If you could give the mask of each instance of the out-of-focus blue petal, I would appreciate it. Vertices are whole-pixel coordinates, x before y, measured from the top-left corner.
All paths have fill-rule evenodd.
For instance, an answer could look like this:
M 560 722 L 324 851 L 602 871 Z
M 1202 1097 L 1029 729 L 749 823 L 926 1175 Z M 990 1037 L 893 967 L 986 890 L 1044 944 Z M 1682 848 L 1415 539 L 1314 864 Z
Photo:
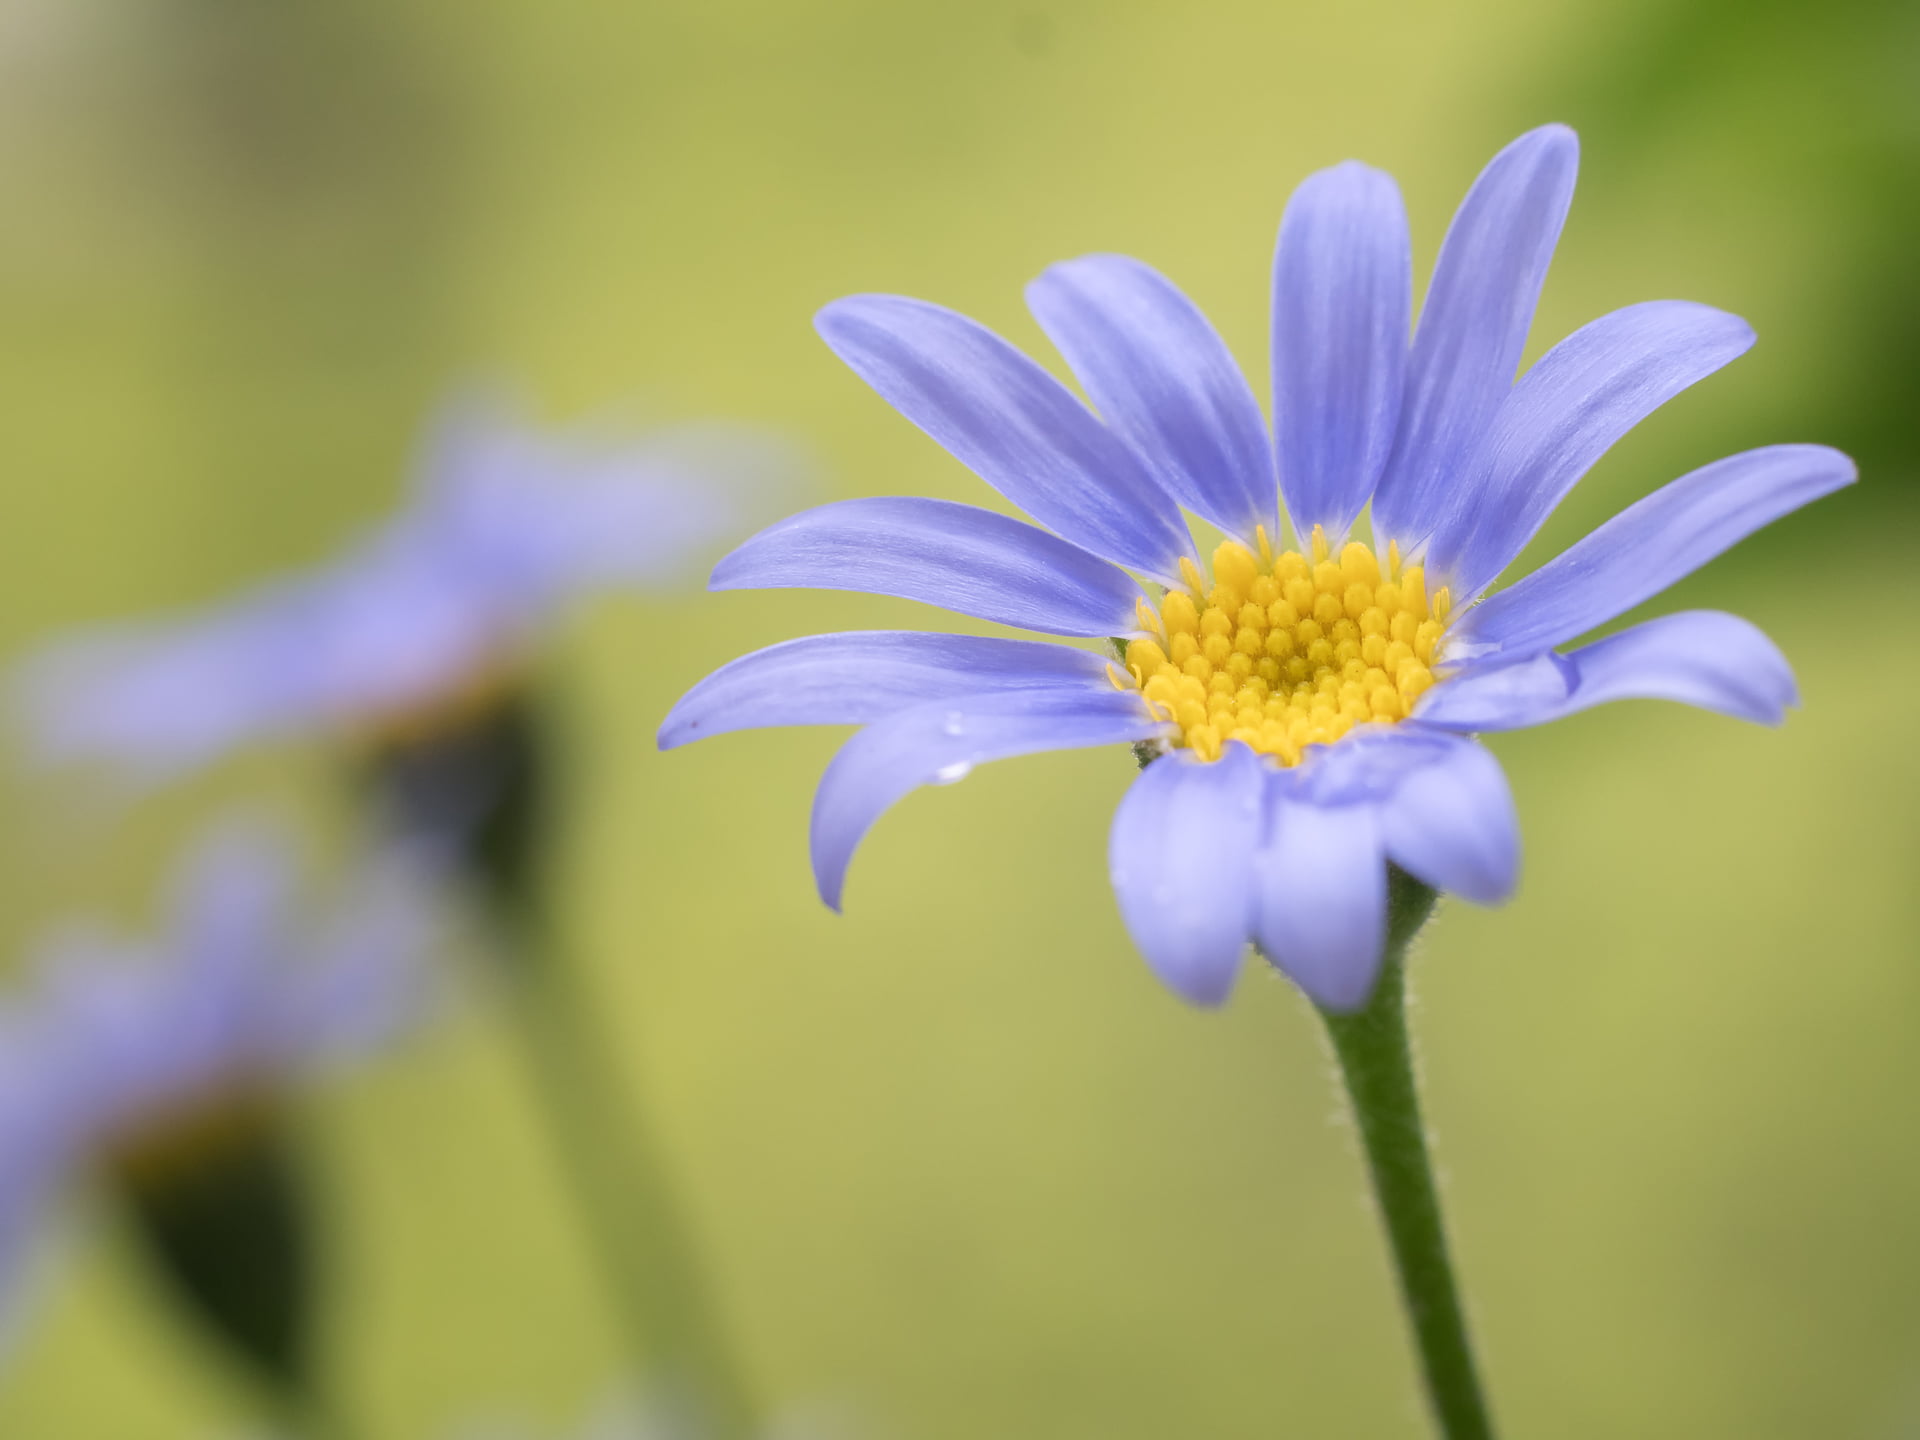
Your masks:
M 1394 453 L 1373 499 L 1373 528 L 1379 543 L 1394 538 L 1407 553 L 1434 531 L 1491 417 L 1512 386 L 1543 282 L 1572 197 L 1578 164 L 1578 140 L 1567 126 L 1548 125 L 1528 132 L 1503 149 L 1478 176 L 1447 231 L 1424 302 L 1407 369 L 1406 392 Z
M 309 933 L 287 939 L 296 963 L 285 966 L 257 1016 L 262 1046 L 285 1068 L 318 1069 L 356 1062 L 426 1015 L 434 996 L 429 958 L 450 927 L 452 886 L 445 865 L 426 849 L 389 844 L 360 860 L 338 890 L 331 913 L 313 924 Z
M 1506 778 L 1496 759 L 1482 745 L 1453 736 L 1455 742 L 1404 777 L 1382 810 L 1387 855 L 1393 862 L 1427 884 L 1483 905 L 1499 904 L 1510 896 L 1517 881 L 1520 849 L 1517 816 Z
M 178 623 L 118 627 L 63 640 L 28 658 L 13 677 L 13 691 L 34 759 L 55 765 L 111 757 L 160 776 L 193 768 L 273 727 L 291 681 L 284 647 L 302 628 L 304 597 L 286 593 L 244 611 L 223 612 Z
M 263 821 L 236 817 L 217 826 L 188 857 L 176 880 L 171 909 L 172 937 L 180 952 L 205 966 L 215 956 L 220 964 L 258 966 L 260 951 L 269 948 L 274 932 L 286 924 L 295 886 L 294 862 L 284 833 Z
M 1271 835 L 1256 860 L 1255 936 L 1263 953 L 1316 1003 L 1333 1011 L 1351 1011 L 1364 1005 L 1373 988 L 1383 956 L 1387 896 L 1385 853 L 1375 806 L 1370 803 L 1322 804 L 1301 797 L 1283 771 L 1270 775 Z
M 1179 749 L 1149 764 L 1121 801 L 1110 837 L 1110 875 L 1129 934 L 1161 980 L 1182 997 L 1199 1005 L 1218 1006 L 1228 998 L 1253 929 L 1253 864 L 1264 821 L 1266 766 L 1246 746 L 1233 741 L 1217 762 L 1206 763 Z
M 815 326 L 832 349 L 894 407 L 1029 515 L 1067 540 L 1115 562 L 1178 584 L 1178 560 L 1193 550 L 1179 507 L 1129 446 L 1106 428 L 1065 388 L 1027 357 L 975 322 L 942 307 L 898 296 L 861 295 L 834 302 L 820 311 Z
M 752 493 L 784 470 L 772 445 L 730 431 L 685 429 L 658 433 L 641 441 L 543 435 L 512 424 L 491 408 L 469 407 L 448 417 L 433 437 L 413 503 L 372 535 L 323 567 L 172 622 L 110 628 L 57 643 L 25 663 L 14 680 L 16 699 L 37 758 L 50 763 L 114 760 L 149 782 L 184 772 L 242 746 L 384 716 L 431 701 L 522 646 L 558 603 L 588 585 L 663 579 L 695 558 L 704 542 L 733 527 Z
M 707 547 L 743 531 L 774 490 L 786 487 L 801 466 L 791 448 L 742 427 L 713 424 L 665 427 L 636 435 L 613 426 L 544 430 L 527 425 L 497 401 L 469 397 L 448 408 L 431 434 L 414 505 L 394 522 L 393 531 L 432 551 L 456 583 L 464 581 L 501 609 L 515 614 L 548 607 L 571 594 L 598 586 L 671 583 L 696 565 Z
M 10 1003 L 0 1008 L 0 1362 L 10 1353 L 30 1309 L 35 1277 L 35 1235 L 72 1166 L 73 1116 L 47 1051 L 48 1028 L 20 1006 Z
M 816 795 L 811 825 L 811 852 L 818 887 L 825 904 L 839 910 L 846 871 L 855 848 L 879 815 L 919 785 L 955 783 L 980 763 L 1028 753 L 1133 742 L 1167 734 L 1171 727 L 1154 719 L 1137 693 L 1080 685 L 1053 689 L 1029 689 L 942 700 L 892 714 L 855 734 L 831 761 Z
M 72 928 L 38 950 L 40 990 L 22 1020 L 39 1044 L 39 1077 L 69 1154 L 97 1149 L 152 1120 L 215 1099 L 237 1086 L 275 1086 L 307 1076 L 315 1065 L 363 1044 L 370 1031 L 361 1022 L 394 997 L 418 993 L 420 951 L 431 936 L 422 926 L 393 924 L 402 907 L 418 918 L 433 901 L 420 887 L 373 895 L 359 885 L 346 889 L 312 931 L 290 908 L 290 856 L 283 835 L 256 823 L 218 827 L 186 863 L 166 933 L 138 944 Z M 357 1013 L 346 1013 L 348 990 Z
M 1134 609 L 1141 589 L 1125 572 L 1080 548 L 1019 520 L 964 504 L 918 498 L 870 498 L 838 502 L 802 512 L 755 535 L 718 564 L 709 585 L 716 590 L 756 588 L 825 588 L 891 595 L 937 605 L 956 612 L 1045 633 L 1085 637 L 1123 635 L 1140 628 Z
M 1562 340 L 1523 376 L 1493 417 L 1479 451 L 1434 535 L 1426 562 L 1429 577 L 1452 586 L 1456 603 L 1475 595 L 1510 563 L 1574 484 L 1625 433 L 1669 399 L 1742 354 L 1754 341 L 1753 331 L 1740 317 L 1692 302 L 1654 300 L 1610 313 Z
M 1408 341 L 1411 282 L 1410 243 L 1403 204 L 1396 183 L 1385 173 L 1351 161 L 1310 176 L 1293 194 L 1283 216 L 1276 250 L 1271 334 L 1275 437 L 1281 487 L 1293 525 L 1303 535 L 1322 524 L 1333 537 L 1345 532 L 1371 495 L 1391 452 L 1400 412 Z
M 1563 656 L 1550 652 L 1528 661 L 1468 672 L 1437 685 L 1421 697 L 1414 716 L 1421 724 L 1468 732 L 1510 730 L 1542 724 L 1599 704 L 1625 699 L 1668 699 L 1763 724 L 1779 724 L 1798 697 L 1791 669 L 1778 647 L 1750 622 L 1725 612 L 1693 611 L 1652 619 Z
M 465 589 L 451 586 L 406 550 L 382 544 L 349 557 L 332 569 L 263 591 L 225 607 L 166 623 L 115 628 L 57 643 L 26 662 L 15 677 L 15 694 L 37 758 L 52 764 L 109 759 L 160 778 L 209 763 L 231 749 L 411 704 L 458 680 L 511 636 Z
M 1054 265 L 1026 289 L 1029 308 L 1063 355 L 1107 424 L 1135 446 L 1182 505 L 1252 544 L 1259 524 L 1275 539 L 1279 537 L 1276 476 L 1265 421 L 1241 369 L 1202 312 L 1173 284 L 1148 265 L 1123 255 L 1097 254 Z
M 900 710 L 951 696 L 973 695 L 999 689 L 1056 688 L 1078 681 L 1107 689 L 1111 662 L 1099 654 L 1051 643 L 923 632 L 879 631 L 818 635 L 781 643 L 736 659 L 696 684 L 675 706 L 660 726 L 659 743 L 663 749 L 739 729 L 812 724 L 867 724 Z
M 1655 595 L 1750 534 L 1807 503 L 1851 483 L 1858 473 L 1851 459 L 1835 450 L 1819 445 L 1780 445 L 1744 452 L 1693 471 L 1628 508 L 1534 572 L 1468 610 L 1455 625 L 1447 653 L 1465 656 L 1493 652 L 1516 658 L 1534 654 L 1573 639 Z

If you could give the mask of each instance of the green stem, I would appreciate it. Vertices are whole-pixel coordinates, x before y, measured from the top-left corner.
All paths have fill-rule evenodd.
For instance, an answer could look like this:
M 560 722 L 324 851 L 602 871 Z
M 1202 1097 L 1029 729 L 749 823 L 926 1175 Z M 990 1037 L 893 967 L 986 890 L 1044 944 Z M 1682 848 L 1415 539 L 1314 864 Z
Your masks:
M 755 1408 L 717 1318 L 677 1199 L 650 1135 L 632 1106 L 621 1103 L 626 1085 L 603 1045 L 586 998 L 547 926 L 522 912 L 508 932 L 531 951 L 509 970 L 519 992 L 513 1005 L 532 1081 L 582 1223 L 610 1296 L 656 1387 L 670 1404 L 690 1411 L 699 1435 L 717 1440 L 740 1440 L 755 1429 Z
M 1405 1011 L 1405 961 L 1408 945 L 1433 908 L 1436 892 L 1396 869 L 1391 872 L 1389 933 L 1386 962 L 1372 998 L 1363 1010 L 1345 1015 L 1322 1011 L 1354 1109 L 1383 1223 L 1393 1252 L 1400 1289 L 1421 1358 L 1428 1399 L 1445 1440 L 1492 1440 L 1492 1421 L 1479 1382 L 1445 1236 L 1440 1202 L 1421 1116 Z

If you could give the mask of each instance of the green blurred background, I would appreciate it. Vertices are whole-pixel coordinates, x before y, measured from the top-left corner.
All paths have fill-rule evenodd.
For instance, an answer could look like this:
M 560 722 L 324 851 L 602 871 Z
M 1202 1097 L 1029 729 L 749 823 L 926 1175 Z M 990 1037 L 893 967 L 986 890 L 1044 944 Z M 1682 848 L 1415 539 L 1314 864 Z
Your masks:
M 0 8 L 0 471 L 5 477 L 0 655 L 78 623 L 194 604 L 326 554 L 393 504 L 423 415 L 455 380 L 505 377 L 558 419 L 623 403 L 648 416 L 748 416 L 797 436 L 832 494 L 990 494 L 869 393 L 812 336 L 812 310 L 849 290 L 898 290 L 947 302 L 1038 348 L 1019 288 L 1051 260 L 1098 248 L 1142 255 L 1190 289 L 1264 388 L 1268 247 L 1287 192 L 1308 171 L 1354 154 L 1399 175 L 1423 277 L 1454 203 L 1500 143 L 1549 118 L 1579 127 L 1587 159 L 1533 349 L 1608 308 L 1658 295 L 1704 299 L 1750 317 L 1761 345 L 1618 446 L 1547 528 L 1536 559 L 1667 478 L 1726 452 L 1776 440 L 1825 439 L 1862 459 L 1865 484 L 1771 530 L 1658 604 L 1736 608 L 1768 628 L 1800 669 L 1806 708 L 1777 733 L 1661 705 L 1619 707 L 1492 743 L 1512 774 L 1528 842 L 1523 891 L 1503 912 L 1447 908 L 1417 968 L 1420 1036 L 1459 1250 L 1499 1408 L 1516 1437 L 1920 1436 L 1920 846 L 1913 357 L 1920 342 L 1920 9 L 1909 3 L 1254 4 L 509 3 L 505 0 L 7 0 Z M 867 1434 L 911 1440 L 1420 1435 L 1410 1360 L 1319 1035 L 1289 988 L 1253 972 L 1225 1014 L 1191 1013 L 1160 991 L 1125 940 L 1104 876 L 1105 826 L 1133 768 L 1124 751 L 1014 760 L 901 804 L 856 862 L 845 919 L 818 906 L 805 865 L 805 810 L 836 735 L 772 731 L 657 755 L 652 730 L 683 687 L 742 649 L 822 628 L 952 623 L 900 601 L 694 592 L 585 614 L 552 656 L 580 783 L 561 872 L 581 955 L 690 1193 L 736 1329 L 769 1396 L 852 1411 Z M 481 1002 L 311 1107 L 335 1233 L 328 1361 L 365 1436 L 401 1440 L 489 1412 L 559 1423 L 604 1391 L 620 1365 L 494 1017 Z M 94 1216 L 57 1246 L 0 1382 L 0 1435 L 73 1440 L 203 1436 L 244 1421 L 248 1398 L 168 1317 L 111 1226 Z M 135 920 L 167 858 L 219 800 L 263 790 L 321 811 L 330 755 L 258 756 L 101 830 L 60 787 L 16 779 L 0 839 L 0 936 L 15 952 L 58 910 L 111 903 Z

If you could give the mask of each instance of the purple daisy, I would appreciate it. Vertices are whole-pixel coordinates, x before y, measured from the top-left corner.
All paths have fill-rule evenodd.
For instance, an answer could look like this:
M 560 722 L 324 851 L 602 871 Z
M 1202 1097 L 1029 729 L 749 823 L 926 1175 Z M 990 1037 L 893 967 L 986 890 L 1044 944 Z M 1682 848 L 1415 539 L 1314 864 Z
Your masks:
M 283 1097 L 329 1067 L 362 1056 L 419 1014 L 425 994 L 426 956 L 442 924 L 432 872 L 404 851 L 388 851 L 368 860 L 342 891 L 337 909 L 306 917 L 296 905 L 294 857 L 284 835 L 254 823 L 233 822 L 217 830 L 184 866 L 163 936 L 150 941 L 121 937 L 95 927 L 71 928 L 47 943 L 35 960 L 33 988 L 0 1006 L 0 1306 L 5 1306 L 36 1229 L 67 1186 L 89 1172 L 105 1171 L 135 1184 L 209 1162 L 272 1126 Z
M 1468 193 L 1444 241 L 1417 329 L 1412 329 L 1410 237 L 1395 181 L 1353 161 L 1313 175 L 1292 195 L 1280 227 L 1274 274 L 1271 431 L 1241 371 L 1203 315 L 1170 282 L 1136 259 L 1098 254 L 1053 266 L 1027 289 L 1028 304 L 1097 409 L 1098 416 L 1030 359 L 961 314 L 906 297 L 859 295 L 826 306 L 816 324 L 830 347 L 874 390 L 1039 524 L 960 504 L 917 498 L 857 499 L 806 511 L 763 531 L 719 563 L 711 588 L 816 587 L 890 594 L 1058 637 L 1115 637 L 1121 661 L 1069 645 L 915 632 L 859 632 L 802 638 L 739 658 L 693 688 L 661 726 L 663 748 L 737 728 L 808 723 L 862 725 L 827 768 L 812 810 L 812 861 L 823 900 L 838 909 L 851 852 L 881 813 L 913 787 L 957 779 L 980 762 L 1032 752 L 1125 742 L 1149 760 L 1115 815 L 1111 876 L 1129 932 L 1162 981 L 1194 1003 L 1225 1000 L 1250 942 L 1329 1011 L 1363 1006 L 1383 961 L 1390 863 L 1428 885 L 1489 905 L 1512 893 L 1520 846 L 1505 776 L 1473 735 L 1536 725 L 1609 700 L 1660 697 L 1771 725 L 1797 700 L 1789 665 L 1751 623 L 1717 611 L 1668 615 L 1564 652 L 1559 649 L 1651 597 L 1759 527 L 1855 478 L 1847 456 L 1811 444 L 1762 447 L 1704 466 L 1640 501 L 1510 588 L 1487 593 L 1561 499 L 1610 446 L 1655 408 L 1747 350 L 1754 334 L 1738 317 L 1689 301 L 1649 301 L 1601 316 L 1514 377 L 1574 185 L 1578 141 L 1564 126 L 1528 132 L 1495 157 Z M 1204 565 L 1183 509 L 1227 535 Z M 1353 532 L 1368 506 L 1371 544 Z
M 524 670 L 530 650 L 567 602 L 590 590 L 669 582 L 703 546 L 738 531 L 755 479 L 783 465 L 767 446 L 732 431 L 683 429 L 642 438 L 541 433 L 490 406 L 455 407 L 430 435 L 414 496 L 400 513 L 348 553 L 311 572 L 182 619 L 107 628 L 58 642 L 24 665 L 16 691 L 36 752 L 46 762 L 106 761 L 155 779 L 185 772 L 247 745 L 328 730 L 355 730 L 399 739 L 457 724 L 494 704 Z

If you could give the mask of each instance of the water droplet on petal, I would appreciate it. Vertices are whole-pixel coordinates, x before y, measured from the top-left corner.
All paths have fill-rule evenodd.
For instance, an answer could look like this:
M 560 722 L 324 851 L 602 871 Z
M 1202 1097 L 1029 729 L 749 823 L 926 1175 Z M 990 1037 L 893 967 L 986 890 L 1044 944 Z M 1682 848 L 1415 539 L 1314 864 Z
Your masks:
M 969 774 L 972 767 L 969 763 L 963 761 L 950 764 L 940 768 L 935 774 L 931 783 L 938 785 L 948 785 L 956 783 L 963 779 Z

